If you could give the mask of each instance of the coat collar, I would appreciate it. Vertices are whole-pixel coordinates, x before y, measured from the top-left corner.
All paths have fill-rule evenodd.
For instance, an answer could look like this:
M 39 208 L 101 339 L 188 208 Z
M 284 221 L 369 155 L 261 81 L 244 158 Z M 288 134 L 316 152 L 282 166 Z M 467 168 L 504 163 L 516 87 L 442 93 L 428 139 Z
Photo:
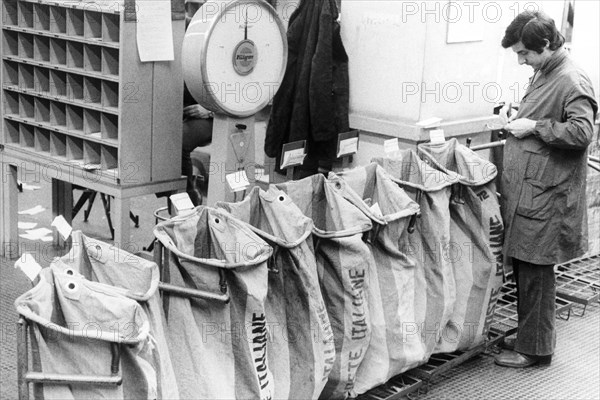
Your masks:
M 554 52 L 545 62 L 542 66 L 536 73 L 540 75 L 534 82 L 535 74 L 530 79 L 530 88 L 528 92 L 532 90 L 536 89 L 542 86 L 547 82 L 547 78 L 551 72 L 555 70 L 559 66 L 563 64 L 564 60 L 568 57 L 568 53 L 564 47 L 562 47 Z

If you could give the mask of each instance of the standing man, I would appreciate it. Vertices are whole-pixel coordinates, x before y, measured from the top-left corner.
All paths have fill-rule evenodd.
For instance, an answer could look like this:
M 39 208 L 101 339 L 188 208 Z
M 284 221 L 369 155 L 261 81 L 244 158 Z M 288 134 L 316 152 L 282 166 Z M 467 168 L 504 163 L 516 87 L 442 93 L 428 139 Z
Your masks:
M 564 38 L 557 29 L 553 20 L 541 12 L 523 12 L 517 16 L 507 28 L 502 43 L 503 48 L 511 48 L 517 54 L 519 63 L 533 67 L 534 73 L 517 113 L 504 127 L 509 133 L 504 149 L 503 198 L 503 213 L 506 227 L 505 256 L 511 257 L 518 296 L 518 330 L 513 351 L 506 351 L 496 357 L 496 363 L 501 366 L 519 368 L 540 364 L 549 364 L 555 347 L 555 284 L 554 265 L 583 255 L 587 248 L 586 180 L 587 148 L 592 139 L 595 119 L 598 108 L 589 77 L 570 60 L 567 50 L 563 47 Z

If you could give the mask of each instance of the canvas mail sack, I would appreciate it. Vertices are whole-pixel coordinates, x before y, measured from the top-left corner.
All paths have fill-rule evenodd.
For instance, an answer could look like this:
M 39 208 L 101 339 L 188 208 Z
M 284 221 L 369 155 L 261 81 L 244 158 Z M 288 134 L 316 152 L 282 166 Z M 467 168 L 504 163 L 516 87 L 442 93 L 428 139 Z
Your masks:
M 483 342 L 486 338 L 503 281 L 503 262 L 502 249 L 504 228 L 494 181 L 497 171 L 495 165 L 459 143 L 455 138 L 439 144 L 422 144 L 417 148 L 421 158 L 440 171 L 457 174 L 459 181 L 452 186 L 448 212 L 450 216 L 450 239 L 452 247 L 451 259 L 457 290 L 456 302 L 449 321 L 444 331 L 446 339 L 437 346 L 436 352 L 451 352 L 457 350 L 465 350 Z
M 255 233 L 263 239 L 274 249 L 273 256 L 269 259 L 268 288 L 266 303 L 266 313 L 269 336 L 267 343 L 267 354 L 275 385 L 276 399 L 315 399 L 319 397 L 327 381 L 335 360 L 335 350 L 331 326 L 319 284 L 316 261 L 312 245 L 312 220 L 305 216 L 284 192 L 272 187 L 265 191 L 255 186 L 244 200 L 238 203 L 217 203 L 217 207 L 225 209 L 235 217 L 247 223 Z
M 402 245 L 408 241 L 408 227 L 412 216 L 419 212 L 419 205 L 411 199 L 406 192 L 395 183 L 384 169 L 373 162 L 365 167 L 355 168 L 339 174 L 350 187 L 361 196 L 364 202 L 355 204 L 367 214 L 372 213 L 373 229 L 367 242 L 371 247 L 376 266 L 369 275 L 368 295 L 372 329 L 372 337 L 364 359 L 358 369 L 355 386 L 357 393 L 361 394 L 387 381 L 394 376 L 425 362 L 425 349 L 419 335 L 415 335 L 415 273 L 417 268 L 417 260 L 406 253 Z
M 448 211 L 451 193 L 450 186 L 459 180 L 455 173 L 447 173 L 434 169 L 419 158 L 416 152 L 409 150 L 402 150 L 393 157 L 385 158 L 375 158 L 373 161 L 382 166 L 391 176 L 394 181 L 413 199 L 419 204 L 421 217 L 414 219 L 414 233 L 403 237 L 400 247 L 405 254 L 416 262 L 414 279 L 415 289 L 415 319 L 412 333 L 421 338 L 425 351 L 424 359 L 427 360 L 445 338 L 444 330 L 451 316 L 456 298 L 456 285 L 451 262 L 450 215 Z
M 370 319 L 367 292 L 370 272 L 374 267 L 374 259 L 368 246 L 363 240 L 363 234 L 370 231 L 372 227 L 371 219 L 345 198 L 344 191 L 352 191 L 341 178 L 328 179 L 319 174 L 301 180 L 284 183 L 276 186 L 288 195 L 304 215 L 312 219 L 314 224 L 313 237 L 320 286 L 333 330 L 336 356 L 328 381 L 320 397 L 324 399 L 342 399 L 355 395 L 354 387 L 358 368 L 364 358 L 371 336 Z
M 272 248 L 245 224 L 224 211 L 206 207 L 197 207 L 192 213 L 159 223 L 153 233 L 169 253 L 163 281 L 182 290 L 178 293 L 174 291 L 163 291 L 168 343 L 181 398 L 190 399 L 269 399 L 278 397 L 267 355 L 268 332 L 265 306 L 268 284 L 267 260 L 272 256 Z
M 33 348 L 31 370 L 48 374 L 79 375 L 98 377 L 111 377 L 111 346 L 116 343 L 121 351 L 119 369 L 123 384 L 116 386 L 47 384 L 35 385 L 35 398 L 63 400 L 68 399 L 156 399 L 158 395 L 157 374 L 155 368 L 155 343 L 150 334 L 150 324 L 145 312 L 138 302 L 125 296 L 124 291 L 112 286 L 89 281 L 73 269 L 60 267 L 54 263 L 40 272 L 40 279 L 37 285 L 16 299 L 15 304 L 18 313 L 31 322 L 30 338 Z
M 165 334 L 165 321 L 158 286 L 160 280 L 158 266 L 153 262 L 144 259 L 119 248 L 89 237 L 77 230 L 71 233 L 72 244 L 69 252 L 56 261 L 56 266 L 62 270 L 73 269 L 90 281 L 98 282 L 121 289 L 123 294 L 139 303 L 146 314 L 150 324 L 150 333 L 154 340 L 156 347 L 154 351 L 154 367 L 157 373 L 157 399 L 178 399 L 179 395 Z

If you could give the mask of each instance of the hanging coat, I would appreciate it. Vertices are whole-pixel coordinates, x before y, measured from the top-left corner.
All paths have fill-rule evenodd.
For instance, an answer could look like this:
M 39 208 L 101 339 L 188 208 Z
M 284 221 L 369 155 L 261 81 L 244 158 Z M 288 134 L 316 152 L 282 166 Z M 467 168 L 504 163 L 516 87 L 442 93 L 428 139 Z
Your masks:
M 450 259 L 450 216 L 448 211 L 452 184 L 458 181 L 456 174 L 449 174 L 434 169 L 419 158 L 413 150 L 403 150 L 391 158 L 375 158 L 374 161 L 379 164 L 391 175 L 393 180 L 411 196 L 420 205 L 420 217 L 416 219 L 414 234 L 404 236 L 405 241 L 400 244 L 403 252 L 416 259 L 415 284 L 415 317 L 414 326 L 410 327 L 415 335 L 419 335 L 425 348 L 426 361 L 441 341 L 445 340 L 443 328 L 448 324 L 456 298 L 456 285 Z
M 452 186 L 452 196 L 449 203 L 450 225 L 450 238 L 452 249 L 451 263 L 453 267 L 457 294 L 455 305 L 449 321 L 444 330 L 446 338 L 437 348 L 435 352 L 452 352 L 456 350 L 464 350 L 484 342 L 493 318 L 495 305 L 503 282 L 503 258 L 502 254 L 503 234 L 503 224 L 494 180 L 498 172 L 494 165 L 463 145 L 459 145 L 455 138 L 440 144 L 421 144 L 418 148 L 420 156 L 433 167 L 447 173 L 457 173 L 459 181 Z
M 163 299 L 167 324 L 167 336 L 181 399 L 265 399 L 277 398 L 271 372 L 268 363 L 266 345 L 269 333 L 266 318 L 265 300 L 267 293 L 267 261 L 272 254 L 272 249 L 242 222 L 223 211 L 205 207 L 197 207 L 192 213 L 159 223 L 154 230 L 155 237 L 168 249 L 168 263 L 163 280 L 177 287 L 202 291 L 215 297 L 189 298 L 163 291 Z M 225 289 L 230 301 L 221 300 Z
M 282 83 L 274 97 L 270 118 L 266 134 L 264 150 L 269 157 L 279 157 L 283 144 L 300 140 L 309 140 L 309 158 L 316 152 L 326 155 L 319 143 L 336 139 L 338 134 L 349 130 L 348 114 L 349 98 L 348 58 L 341 40 L 337 6 L 334 0 L 311 0 L 301 2 L 290 18 L 287 32 L 288 48 L 288 56 L 286 70 Z
M 327 381 L 335 360 L 335 350 L 331 326 L 318 280 L 316 261 L 312 245 L 312 221 L 301 212 L 285 193 L 271 186 L 266 192 L 255 186 L 245 199 L 238 203 L 217 203 L 217 207 L 225 209 L 235 217 L 249 224 L 252 229 L 274 249 L 274 254 L 269 261 L 268 288 L 266 303 L 266 315 L 270 332 L 267 350 L 269 365 L 272 370 L 277 398 L 315 399 L 319 397 Z
M 156 348 L 154 367 L 157 372 L 157 395 L 159 399 L 171 399 L 179 397 L 177 386 L 165 335 L 165 319 L 158 290 L 158 284 L 160 280 L 158 266 L 154 263 L 101 241 L 86 236 L 80 231 L 73 231 L 71 235 L 72 243 L 70 251 L 59 259 L 56 266 L 62 269 L 73 269 L 90 281 L 98 282 L 119 288 L 124 289 L 123 295 L 137 301 L 141 305 L 149 320 L 150 326 L 150 333 L 155 340 Z
M 276 186 L 289 196 L 302 212 L 314 222 L 313 236 L 320 286 L 333 330 L 336 358 L 327 383 L 321 395 L 321 399 L 342 399 L 355 395 L 354 386 L 357 370 L 365 355 L 371 336 L 370 320 L 367 293 L 370 272 L 374 267 L 374 259 L 368 246 L 362 239 L 363 234 L 371 230 L 372 226 L 371 221 L 364 213 L 344 197 L 352 196 L 343 194 L 351 190 L 340 178 L 327 180 L 323 175 L 317 174 L 301 180 L 284 183 Z M 361 200 L 355 192 L 354 197 Z
M 386 382 L 391 378 L 426 361 L 425 349 L 419 335 L 415 335 L 413 330 L 415 319 L 415 276 L 417 260 L 407 254 L 401 244 L 407 242 L 409 218 L 419 212 L 419 206 L 395 183 L 384 169 L 373 162 L 365 167 L 355 168 L 339 174 L 350 187 L 365 201 L 356 205 L 368 215 L 372 213 L 373 228 L 368 243 L 371 247 L 376 266 L 369 274 L 368 296 L 372 330 L 371 341 L 357 373 L 355 389 L 360 394 Z M 364 210 L 367 205 L 371 207 Z
M 143 308 L 134 300 L 124 296 L 125 290 L 88 280 L 72 269 L 56 266 L 60 261 L 40 271 L 40 280 L 36 286 L 15 300 L 17 312 L 32 323 L 31 336 L 33 350 L 30 370 L 50 374 L 60 374 L 98 376 L 111 376 L 111 344 L 119 344 L 121 352 L 119 372 L 123 384 L 116 386 L 43 384 L 34 394 L 36 398 L 48 400 L 89 399 L 156 399 L 158 394 L 154 360 L 155 342 L 149 333 L 150 325 Z

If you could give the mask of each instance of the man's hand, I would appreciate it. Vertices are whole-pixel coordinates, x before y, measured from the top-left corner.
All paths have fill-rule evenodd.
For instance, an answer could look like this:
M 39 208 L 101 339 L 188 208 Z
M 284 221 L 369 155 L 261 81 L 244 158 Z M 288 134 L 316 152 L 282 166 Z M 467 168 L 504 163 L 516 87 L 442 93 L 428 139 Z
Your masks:
M 504 126 L 504 129 L 513 134 L 516 138 L 521 139 L 526 137 L 532 134 L 535 129 L 536 121 L 526 118 L 520 118 L 512 121 L 508 123 Z
M 202 119 L 206 119 L 212 117 L 212 112 L 204 108 L 198 104 L 195 104 L 184 107 L 183 114 L 184 118 Z

